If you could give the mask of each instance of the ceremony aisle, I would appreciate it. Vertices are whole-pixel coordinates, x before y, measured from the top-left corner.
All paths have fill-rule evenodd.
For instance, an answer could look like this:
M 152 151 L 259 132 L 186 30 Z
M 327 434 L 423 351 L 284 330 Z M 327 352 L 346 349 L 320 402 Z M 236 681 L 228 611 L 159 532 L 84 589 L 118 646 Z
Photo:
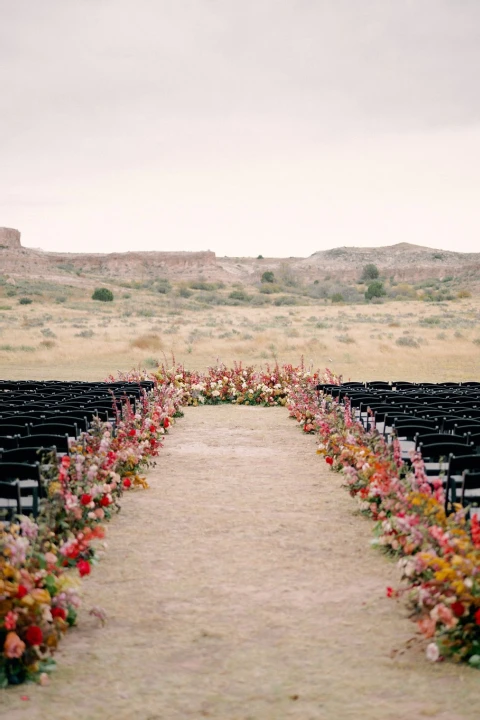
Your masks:
M 396 720 L 432 717 L 442 720 L 463 720 L 478 717 L 478 671 L 464 666 L 425 663 L 424 642 L 415 637 L 403 603 L 386 598 L 386 587 L 397 584 L 399 573 L 394 563 L 371 547 L 371 523 L 357 514 L 357 505 L 341 486 L 343 479 L 315 454 L 315 440 L 290 419 L 285 409 L 223 405 L 187 409 L 166 440 L 155 469 L 148 474 L 150 489 L 126 495 L 122 512 L 108 525 L 108 547 L 100 564 L 85 581 L 78 628 L 69 632 L 57 653 L 58 667 L 48 686 L 22 685 L 1 694 L 0 708 L 10 720 L 108 720 L 182 720 L 205 717 L 220 720 L 350 720 Z

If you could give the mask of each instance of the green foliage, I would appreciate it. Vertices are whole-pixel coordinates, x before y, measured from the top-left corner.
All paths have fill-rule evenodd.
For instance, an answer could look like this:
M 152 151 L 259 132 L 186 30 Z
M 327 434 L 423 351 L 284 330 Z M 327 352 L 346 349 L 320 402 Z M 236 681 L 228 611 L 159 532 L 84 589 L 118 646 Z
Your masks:
M 266 271 L 262 274 L 261 278 L 261 282 L 264 283 L 274 283 L 275 281 L 275 276 L 273 272 L 274 271 Z
M 386 291 L 382 282 L 378 280 L 375 280 L 369 284 L 367 289 L 365 293 L 365 297 L 367 300 L 371 300 L 375 298 L 379 298 L 386 295 Z
M 263 254 L 262 256 L 261 254 L 257 256 L 257 259 L 264 259 L 263 256 Z
M 96 288 L 92 295 L 92 299 L 95 300 L 105 302 L 110 302 L 114 300 L 114 296 L 111 290 L 107 288 Z
M 239 290 L 234 290 L 230 293 L 228 297 L 233 300 L 236 300 L 244 302 L 248 302 L 251 298 L 244 290 L 238 289 Z
M 32 304 L 32 299 L 27 297 L 21 297 L 19 300 L 19 304 L 24 305 Z
M 168 294 L 171 290 L 171 285 L 168 279 L 164 279 L 162 278 L 157 280 L 156 287 L 157 292 L 161 294 Z
M 276 284 L 266 283 L 260 287 L 260 293 L 265 294 L 271 294 L 281 292 L 281 286 Z
M 362 281 L 375 280 L 379 277 L 379 271 L 376 265 L 372 263 L 364 265 L 361 278 Z
M 330 300 L 331 298 L 332 303 L 337 303 L 344 302 L 344 297 L 341 292 L 337 292 L 332 294 Z

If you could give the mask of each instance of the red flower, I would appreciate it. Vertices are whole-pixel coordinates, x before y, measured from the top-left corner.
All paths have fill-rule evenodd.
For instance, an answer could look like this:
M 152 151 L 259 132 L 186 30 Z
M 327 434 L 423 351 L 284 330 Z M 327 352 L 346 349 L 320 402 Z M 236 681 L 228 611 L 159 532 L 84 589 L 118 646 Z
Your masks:
M 480 625 L 480 609 L 478 609 L 475 613 L 474 615 L 475 621 L 477 625 Z
M 51 611 L 52 617 L 55 618 L 61 618 L 62 620 L 66 620 L 67 614 L 65 609 L 60 607 L 53 607 Z
M 153 425 L 150 425 L 149 429 L 151 433 L 154 433 L 156 430 L 156 426 L 152 424 Z
M 25 635 L 25 640 L 29 645 L 34 646 L 40 645 L 43 641 L 43 634 L 41 628 L 37 626 L 33 625 L 27 628 Z
M 133 427 L 128 433 L 128 436 L 133 437 L 137 436 L 136 435 L 136 431 Z
M 64 455 L 61 460 L 61 464 L 64 468 L 68 468 L 70 466 L 71 462 L 71 457 L 68 455 Z
M 16 599 L 21 599 L 24 597 L 28 594 L 28 589 L 23 585 L 19 585 L 16 597 L 18 598 Z
M 169 427 L 170 423 L 168 417 L 166 417 L 163 422 L 163 425 L 166 430 Z
M 92 496 L 89 494 L 82 494 L 80 500 L 81 504 L 85 506 L 90 504 L 92 500 Z
M 332 465 L 333 465 L 333 458 L 329 456 L 326 456 L 325 460 L 327 464 Z
M 76 566 L 78 570 L 81 577 L 90 574 L 91 568 L 90 564 L 88 561 L 84 560 L 79 560 L 81 561 L 78 561 Z
M 465 611 L 465 607 L 463 603 L 459 601 L 457 601 L 453 603 L 452 602 L 451 609 L 453 613 L 456 617 L 462 617 Z
M 123 486 L 128 489 L 129 488 L 131 487 L 132 483 L 130 478 L 125 478 L 123 481 Z
M 387 587 L 386 590 L 386 596 L 389 598 L 394 597 L 396 593 L 395 594 L 395 590 L 391 587 Z
M 100 501 L 100 505 L 104 507 L 105 507 L 111 504 L 111 500 L 109 499 L 107 495 L 103 495 Z

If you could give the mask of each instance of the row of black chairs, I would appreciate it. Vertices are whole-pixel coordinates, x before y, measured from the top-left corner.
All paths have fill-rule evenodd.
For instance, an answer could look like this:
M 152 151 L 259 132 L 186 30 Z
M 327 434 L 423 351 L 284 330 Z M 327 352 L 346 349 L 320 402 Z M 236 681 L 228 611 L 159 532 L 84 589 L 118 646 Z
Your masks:
M 441 477 L 445 490 L 447 513 L 452 510 L 456 502 L 476 508 L 480 503 L 480 480 L 476 471 L 480 470 L 480 383 L 395 383 L 376 382 L 372 383 L 348 383 L 338 386 L 322 384 L 316 388 L 341 403 L 348 399 L 354 416 L 367 429 L 374 428 L 389 440 L 398 437 L 404 462 L 409 463 L 411 450 L 418 450 L 422 455 L 429 478 Z
M 38 515 L 40 501 L 46 497 L 45 472 L 47 464 L 55 462 L 58 456 L 68 452 L 82 431 L 87 430 L 95 418 L 112 423 L 112 429 L 121 416 L 123 402 L 130 402 L 134 407 L 141 399 L 144 392 L 152 389 L 154 383 L 146 380 L 139 383 L 108 383 L 16 381 L 0 381 L 0 512 L 9 520 L 17 513 Z

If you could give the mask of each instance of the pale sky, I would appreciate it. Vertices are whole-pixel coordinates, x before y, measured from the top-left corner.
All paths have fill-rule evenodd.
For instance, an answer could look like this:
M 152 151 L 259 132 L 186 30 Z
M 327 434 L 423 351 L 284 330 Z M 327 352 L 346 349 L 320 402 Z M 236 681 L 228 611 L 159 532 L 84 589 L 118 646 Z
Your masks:
M 388 245 L 403 241 L 445 249 L 480 253 L 480 0 L 0 0 L 0 225 L 20 229 L 23 245 L 57 251 L 102 252 L 137 250 L 213 250 L 220 256 L 305 256 L 331 247 Z

